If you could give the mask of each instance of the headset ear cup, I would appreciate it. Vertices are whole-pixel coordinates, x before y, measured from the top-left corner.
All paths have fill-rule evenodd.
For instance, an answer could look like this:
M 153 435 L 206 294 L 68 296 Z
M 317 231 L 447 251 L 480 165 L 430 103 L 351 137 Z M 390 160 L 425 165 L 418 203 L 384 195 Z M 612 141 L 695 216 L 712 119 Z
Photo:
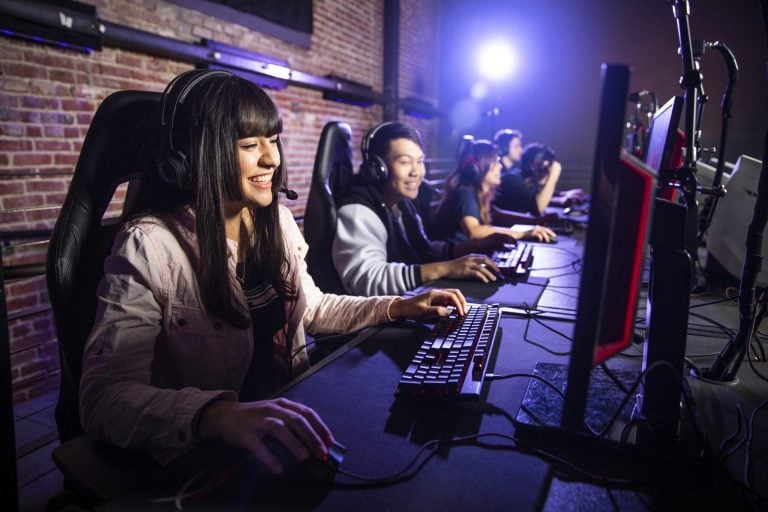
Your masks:
M 165 151 L 160 151 L 156 158 L 157 168 L 157 172 L 162 182 L 172 188 L 179 190 L 185 190 L 191 187 L 192 181 L 189 176 L 188 168 L 186 164 L 186 158 L 184 154 L 176 150 L 171 150 Z
M 229 72 L 221 70 L 190 70 L 174 78 L 167 86 L 162 98 L 160 116 L 160 140 L 163 145 L 155 151 L 156 170 L 162 182 L 172 188 L 179 190 L 190 190 L 194 188 L 196 181 L 189 168 L 185 154 L 174 147 L 174 137 L 182 137 L 174 127 L 174 121 L 177 116 L 177 111 L 194 88 L 211 77 L 228 77 L 233 75 Z
M 382 158 L 375 154 L 373 154 L 361 164 L 360 173 L 364 180 L 369 182 L 378 183 L 386 181 L 388 176 L 388 170 L 386 162 Z
M 476 161 L 472 158 L 468 158 L 461 170 L 460 177 L 462 182 L 474 185 L 476 184 L 480 176 L 481 172 L 479 167 Z

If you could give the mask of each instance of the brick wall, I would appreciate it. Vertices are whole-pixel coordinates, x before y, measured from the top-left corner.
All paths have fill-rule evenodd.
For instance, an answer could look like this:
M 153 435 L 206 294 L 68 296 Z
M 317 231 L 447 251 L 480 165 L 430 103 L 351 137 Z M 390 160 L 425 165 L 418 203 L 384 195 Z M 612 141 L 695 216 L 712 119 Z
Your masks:
M 66 192 L 82 142 L 96 107 L 111 92 L 121 89 L 161 91 L 170 79 L 193 65 L 111 47 L 89 55 L 4 37 L 0 39 L 0 231 L 52 228 Z M 314 32 L 309 50 L 160 0 L 91 0 L 102 20 L 192 43 L 205 38 L 286 60 L 295 69 L 318 76 L 332 74 L 370 85 L 377 91 L 382 91 L 383 1 L 314 0 Z M 15 403 L 57 389 L 59 375 L 57 346 L 42 276 L 6 282 Z M 381 107 L 364 108 L 322 100 L 322 92 L 292 86 L 280 91 L 269 91 L 281 109 L 284 120 L 284 144 L 291 185 L 301 197 L 288 205 L 296 215 L 303 215 L 318 138 L 325 122 L 340 119 L 352 125 L 356 158 L 359 162 L 358 140 L 369 127 L 381 120 Z M 437 0 L 401 0 L 400 71 L 400 96 L 416 96 L 434 101 L 437 97 Z M 45 238 L 5 243 L 2 248 L 3 265 L 44 262 Z M 435 147 L 435 121 L 402 117 L 422 130 L 429 150 Z M 115 206 L 117 210 L 124 191 L 119 189 Z

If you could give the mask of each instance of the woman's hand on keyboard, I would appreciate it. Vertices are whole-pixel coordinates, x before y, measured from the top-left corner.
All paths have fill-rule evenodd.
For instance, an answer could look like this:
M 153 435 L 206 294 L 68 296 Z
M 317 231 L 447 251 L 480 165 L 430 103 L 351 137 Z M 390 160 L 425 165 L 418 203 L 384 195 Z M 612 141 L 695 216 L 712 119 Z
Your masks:
M 462 315 L 466 314 L 467 308 L 467 303 L 461 291 L 457 289 L 435 289 L 412 297 L 395 299 L 390 306 L 389 314 L 392 319 L 418 319 L 439 316 L 448 316 L 455 310 L 457 314 Z

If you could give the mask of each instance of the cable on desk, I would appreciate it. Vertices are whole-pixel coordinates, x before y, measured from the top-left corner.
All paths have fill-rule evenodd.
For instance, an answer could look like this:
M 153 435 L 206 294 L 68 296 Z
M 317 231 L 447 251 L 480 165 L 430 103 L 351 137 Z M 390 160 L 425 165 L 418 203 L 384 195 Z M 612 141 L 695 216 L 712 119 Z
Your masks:
M 577 308 L 548 305 L 544 306 L 538 306 L 535 310 L 543 313 L 550 312 L 556 312 L 561 311 L 569 313 L 576 315 L 578 312 Z
M 535 374 L 529 373 L 518 373 L 498 375 L 488 373 L 485 377 L 486 381 L 501 380 L 516 378 L 528 378 L 538 380 L 553 390 L 564 400 L 566 399 L 564 392 L 557 386 L 545 378 Z M 522 407 L 528 415 L 542 425 L 546 425 L 546 422 L 537 417 L 536 414 L 529 410 L 523 405 Z M 585 422 L 582 423 L 583 427 L 587 429 L 594 437 L 598 433 L 592 429 L 592 427 Z M 516 428 L 520 424 L 516 420 L 510 417 L 510 420 Z
M 566 264 L 553 267 L 534 267 L 530 268 L 530 271 L 538 271 L 559 270 L 564 269 L 569 267 L 574 269 L 574 271 L 578 272 L 574 266 L 582 262 L 582 258 L 577 258 L 577 259 Z
M 578 253 L 573 251 L 569 248 L 557 245 L 543 244 L 536 244 L 537 251 L 542 250 L 552 250 L 557 251 L 564 252 L 572 256 L 575 261 L 582 261 L 582 256 Z
M 576 271 L 563 273 L 550 276 L 547 276 L 547 279 L 551 280 L 553 279 L 570 276 L 577 275 L 581 273 L 581 269 Z
M 565 394 L 554 384 L 548 380 L 538 375 L 533 374 L 529 373 L 518 373 L 497 375 L 490 373 L 485 375 L 485 379 L 489 381 L 499 380 L 503 380 L 515 378 L 524 378 L 526 377 L 538 380 L 540 381 L 552 389 L 561 397 L 565 400 Z
M 666 367 L 677 376 L 677 373 L 672 364 L 666 361 L 656 361 L 643 370 L 638 376 L 637 378 L 614 413 L 607 425 L 598 434 L 599 437 L 605 437 L 608 432 L 614 425 L 627 403 L 634 395 L 648 373 L 660 367 Z
M 523 309 L 527 315 L 526 325 L 524 332 L 523 340 L 528 343 L 538 347 L 551 354 L 561 356 L 569 355 L 571 351 L 563 352 L 557 352 L 546 347 L 540 343 L 529 339 L 528 335 L 531 319 L 543 327 L 560 336 L 572 342 L 572 338 L 557 330 L 545 324 L 535 317 L 538 315 L 526 304 L 524 302 Z
M 389 486 L 409 480 L 418 474 L 432 457 L 437 453 L 437 449 L 443 446 L 466 445 L 475 442 L 481 447 L 485 446 L 478 440 L 491 437 L 496 437 L 511 441 L 513 445 L 487 445 L 494 449 L 502 449 L 517 450 L 517 439 L 507 434 L 492 432 L 490 433 L 481 433 L 449 439 L 437 439 L 429 441 L 423 444 L 415 456 L 401 469 L 389 475 L 381 477 L 368 477 L 339 468 L 338 473 L 349 478 L 362 481 L 358 484 L 336 482 L 337 487 L 344 488 L 361 488 Z M 418 463 L 423 454 L 429 451 L 422 461 Z
M 173 503 L 174 510 L 181 511 L 183 510 L 183 500 L 197 495 L 202 492 L 206 492 L 211 489 L 214 485 L 207 484 L 195 490 L 189 491 L 189 488 L 203 476 L 209 472 L 209 468 L 205 468 L 186 481 L 174 496 L 160 498 L 150 499 L 150 503 Z
M 626 393 L 630 392 L 624 385 L 607 366 L 606 362 L 601 362 L 599 365 L 610 379 L 622 392 Z
M 547 289 L 552 289 L 556 290 L 565 289 L 577 289 L 581 288 L 579 286 L 575 286 L 563 285 L 562 286 L 558 285 L 547 285 Z

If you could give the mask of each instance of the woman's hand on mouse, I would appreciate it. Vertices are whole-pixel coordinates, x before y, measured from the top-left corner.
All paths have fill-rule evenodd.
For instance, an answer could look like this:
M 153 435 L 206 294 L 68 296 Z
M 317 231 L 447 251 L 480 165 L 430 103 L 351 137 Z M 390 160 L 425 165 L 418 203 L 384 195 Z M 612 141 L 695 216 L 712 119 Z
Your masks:
M 274 473 L 279 474 L 283 469 L 282 465 L 264 442 L 265 436 L 270 436 L 285 446 L 296 459 L 302 461 L 313 455 L 319 458 L 325 458 L 334 440 L 333 435 L 314 410 L 296 402 L 283 398 L 253 402 L 214 401 L 207 405 L 201 413 L 197 429 L 198 437 L 202 439 L 221 441 L 232 446 L 246 448 L 251 452 Z
M 452 312 L 454 308 L 458 315 L 465 315 L 468 307 L 465 298 L 460 290 L 456 289 L 434 289 L 409 298 L 397 298 L 390 304 L 389 311 L 390 318 L 395 319 L 417 319 L 438 316 L 449 316 Z

